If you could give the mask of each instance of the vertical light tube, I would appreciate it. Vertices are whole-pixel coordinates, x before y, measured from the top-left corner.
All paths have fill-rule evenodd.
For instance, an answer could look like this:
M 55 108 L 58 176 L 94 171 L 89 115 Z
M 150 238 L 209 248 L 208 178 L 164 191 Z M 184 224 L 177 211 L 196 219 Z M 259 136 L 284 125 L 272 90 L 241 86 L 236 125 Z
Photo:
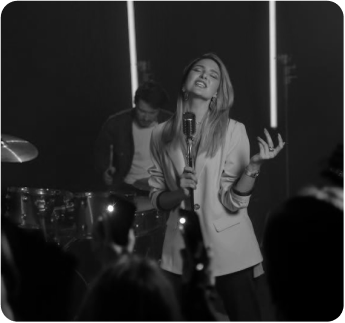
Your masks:
M 136 91 L 138 87 L 138 82 L 137 61 L 136 45 L 135 24 L 135 20 L 134 5 L 133 1 L 127 1 L 127 9 L 128 21 L 129 43 L 130 62 L 131 76 L 131 85 L 132 101 L 133 99 Z
M 271 128 L 277 128 L 277 86 L 277 65 L 276 42 L 276 1 L 269 1 L 269 57 L 270 65 L 269 63 L 270 73 L 270 124 Z

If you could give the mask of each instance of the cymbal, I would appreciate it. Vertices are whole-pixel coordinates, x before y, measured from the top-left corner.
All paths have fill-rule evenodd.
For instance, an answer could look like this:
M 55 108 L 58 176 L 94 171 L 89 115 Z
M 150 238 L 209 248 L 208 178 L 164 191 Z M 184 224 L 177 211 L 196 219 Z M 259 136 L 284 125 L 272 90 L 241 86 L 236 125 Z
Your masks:
M 34 145 L 27 141 L 10 135 L 1 134 L 1 162 L 21 163 L 32 160 L 38 156 L 38 151 Z

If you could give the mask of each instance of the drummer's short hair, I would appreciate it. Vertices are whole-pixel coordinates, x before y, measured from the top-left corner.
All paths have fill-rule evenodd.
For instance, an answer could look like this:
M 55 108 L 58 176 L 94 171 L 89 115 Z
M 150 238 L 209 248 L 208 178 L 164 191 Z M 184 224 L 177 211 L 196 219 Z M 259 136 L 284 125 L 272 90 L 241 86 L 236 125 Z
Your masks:
M 141 99 L 147 103 L 153 108 L 155 109 L 166 108 L 168 104 L 169 100 L 167 92 L 166 92 L 160 84 L 155 81 L 150 80 L 150 81 L 145 82 L 140 85 L 135 94 L 134 101 L 136 105 Z

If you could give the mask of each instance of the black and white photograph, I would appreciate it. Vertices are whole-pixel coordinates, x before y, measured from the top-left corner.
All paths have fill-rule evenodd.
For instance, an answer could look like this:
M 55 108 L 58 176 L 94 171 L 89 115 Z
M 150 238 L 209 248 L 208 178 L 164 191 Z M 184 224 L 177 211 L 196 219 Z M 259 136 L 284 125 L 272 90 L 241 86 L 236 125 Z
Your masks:
M 4 320 L 21 321 L 332 321 L 341 317 L 344 304 L 343 175 L 344 101 L 344 18 L 341 6 L 333 1 L 14 1 L 2 4 L 1 23 L 1 307 Z

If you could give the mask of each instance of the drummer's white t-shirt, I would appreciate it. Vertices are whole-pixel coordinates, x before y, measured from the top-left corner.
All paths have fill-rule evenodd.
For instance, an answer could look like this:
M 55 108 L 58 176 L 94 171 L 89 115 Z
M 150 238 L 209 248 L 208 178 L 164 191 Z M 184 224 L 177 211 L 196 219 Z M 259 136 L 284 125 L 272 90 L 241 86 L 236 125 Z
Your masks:
M 137 126 L 136 122 L 132 122 L 132 127 L 134 142 L 134 152 L 133 161 L 129 172 L 124 180 L 128 184 L 132 184 L 137 180 L 149 177 L 148 169 L 153 165 L 151 160 L 150 153 L 150 141 L 152 132 L 157 122 L 154 122 L 150 127 L 146 128 L 142 128 Z

